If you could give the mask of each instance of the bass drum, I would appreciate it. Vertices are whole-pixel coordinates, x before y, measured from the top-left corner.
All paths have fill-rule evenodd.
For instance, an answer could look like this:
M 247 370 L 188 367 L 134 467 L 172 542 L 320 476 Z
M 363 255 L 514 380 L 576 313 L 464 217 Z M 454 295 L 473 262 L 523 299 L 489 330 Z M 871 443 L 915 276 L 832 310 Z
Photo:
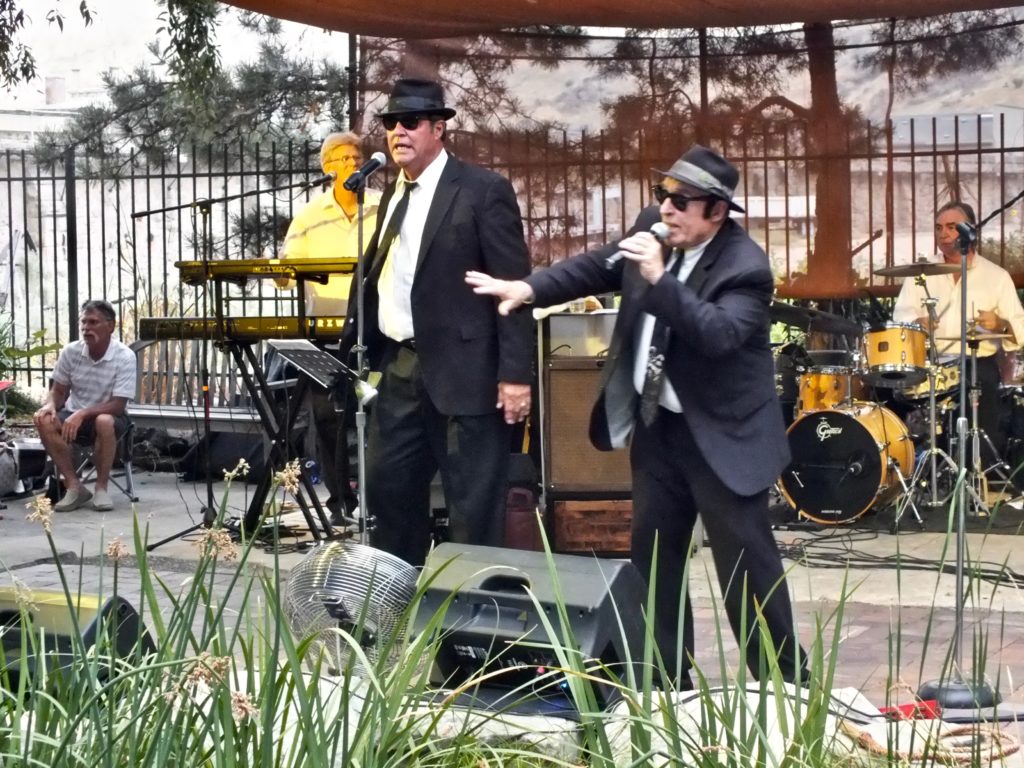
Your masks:
M 909 479 L 914 465 L 914 445 L 903 422 L 891 411 L 876 403 L 857 402 L 850 406 L 804 414 L 795 421 L 787 431 L 793 461 L 779 478 L 782 494 L 798 513 L 821 524 L 843 524 L 855 520 L 876 504 L 882 504 L 892 499 L 901 488 L 896 470 Z

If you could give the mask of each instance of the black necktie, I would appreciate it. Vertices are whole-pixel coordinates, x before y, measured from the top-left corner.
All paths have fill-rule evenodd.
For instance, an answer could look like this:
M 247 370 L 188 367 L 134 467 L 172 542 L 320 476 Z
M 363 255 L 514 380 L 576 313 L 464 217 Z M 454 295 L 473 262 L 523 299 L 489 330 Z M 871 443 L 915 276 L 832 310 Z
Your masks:
M 417 182 L 409 182 L 404 185 L 404 191 L 389 220 L 386 228 L 379 242 L 377 253 L 377 258 L 387 258 L 389 251 L 394 240 L 397 236 L 409 205 L 409 197 L 412 190 L 417 186 Z
M 661 391 L 664 384 L 664 371 L 665 355 L 668 345 L 670 330 L 668 323 L 658 316 L 655 323 L 648 352 L 645 377 L 641 393 L 640 404 L 640 415 L 643 422 L 648 427 L 652 425 L 657 415 Z M 673 276 L 678 276 L 683 260 L 684 253 L 680 251 L 675 262 L 669 270 Z

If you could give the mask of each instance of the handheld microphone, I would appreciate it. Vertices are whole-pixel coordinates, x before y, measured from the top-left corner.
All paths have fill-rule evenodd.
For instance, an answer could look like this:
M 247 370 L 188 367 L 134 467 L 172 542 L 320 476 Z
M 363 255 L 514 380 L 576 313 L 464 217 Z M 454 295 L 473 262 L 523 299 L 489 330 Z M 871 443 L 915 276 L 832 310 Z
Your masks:
M 665 243 L 670 233 L 669 227 L 664 222 L 654 222 L 649 231 L 660 243 Z M 605 259 L 605 265 L 606 269 L 612 269 L 620 261 L 625 257 L 625 252 L 620 250 Z
M 967 223 L 957 223 L 956 228 L 958 233 L 961 246 L 968 246 L 976 241 L 976 228 Z
M 336 172 L 333 171 L 305 182 L 304 186 L 310 188 L 326 184 L 333 183 L 337 176 Z
M 365 182 L 373 173 L 386 164 L 387 158 L 383 152 L 378 151 L 372 154 L 370 159 L 365 162 L 359 169 L 351 174 L 345 181 L 343 185 L 346 190 L 355 191 L 361 186 L 365 184 Z

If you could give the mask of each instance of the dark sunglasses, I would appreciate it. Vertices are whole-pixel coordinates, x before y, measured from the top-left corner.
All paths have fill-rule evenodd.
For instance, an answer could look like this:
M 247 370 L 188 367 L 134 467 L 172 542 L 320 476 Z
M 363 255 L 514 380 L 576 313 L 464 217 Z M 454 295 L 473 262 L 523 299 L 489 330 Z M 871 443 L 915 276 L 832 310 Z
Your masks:
M 663 185 L 655 185 L 651 188 L 655 198 L 659 204 L 663 203 L 666 199 L 670 200 L 673 206 L 680 212 L 684 212 L 690 202 L 699 201 L 707 201 L 715 198 L 711 195 L 702 195 L 692 196 L 669 192 Z
M 386 116 L 382 118 L 383 125 L 388 132 L 394 130 L 399 123 L 407 130 L 412 131 L 418 128 L 420 121 L 430 118 L 425 115 L 404 115 L 402 116 Z

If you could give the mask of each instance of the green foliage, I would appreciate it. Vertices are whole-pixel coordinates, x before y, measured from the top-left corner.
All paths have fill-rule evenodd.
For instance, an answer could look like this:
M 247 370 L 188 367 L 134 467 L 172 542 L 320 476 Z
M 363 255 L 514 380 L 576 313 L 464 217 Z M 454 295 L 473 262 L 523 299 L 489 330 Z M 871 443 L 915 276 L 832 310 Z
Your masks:
M 181 89 L 187 97 L 200 100 L 210 95 L 210 89 L 216 80 L 220 70 L 219 54 L 215 41 L 215 34 L 221 7 L 217 0 L 163 0 L 167 10 L 159 16 L 166 26 L 158 30 L 169 35 L 170 43 L 164 52 L 170 73 L 176 78 Z
M 17 0 L 0 0 L 0 74 L 4 87 L 9 88 L 21 82 L 33 79 L 36 73 L 36 66 L 34 57 L 29 49 L 17 39 L 19 31 L 24 28 L 25 19 L 24 10 L 18 7 Z
M 304 146 L 311 138 L 319 121 L 342 125 L 347 104 L 347 76 L 343 69 L 330 63 L 291 55 L 282 39 L 270 37 L 261 41 L 255 59 L 227 71 L 219 71 L 203 85 L 206 94 L 198 99 L 176 81 L 161 76 L 169 61 L 151 45 L 157 67 L 140 67 L 124 78 L 108 76 L 104 79 L 111 105 L 86 107 L 64 131 L 42 135 L 35 147 L 42 161 L 57 162 L 66 146 L 81 146 L 95 163 L 82 173 L 117 175 L 141 167 L 174 169 L 180 159 L 176 152 L 181 146 L 187 154 L 185 161 L 212 168 L 231 166 L 244 158 L 246 165 L 254 165 L 253 148 L 258 144 L 264 147 L 261 168 L 268 168 L 282 161 L 307 163 L 307 155 L 297 156 L 291 146 Z M 222 145 L 224 151 L 206 152 L 210 144 Z M 267 156 L 267 148 L 279 155 L 276 160 Z
M 442 84 L 449 102 L 459 113 L 454 122 L 460 129 L 482 131 L 513 130 L 522 132 L 552 127 L 554 123 L 538 120 L 526 111 L 509 86 L 509 78 L 520 58 L 527 58 L 544 69 L 555 69 L 564 57 L 586 49 L 587 39 L 581 27 L 572 26 L 548 27 L 544 26 L 471 37 L 424 41 L 383 38 L 360 38 L 362 66 L 366 69 L 360 87 L 377 96 L 363 107 L 365 115 L 373 115 L 381 107 L 395 80 L 404 76 L 424 77 L 436 80 Z M 374 121 L 360 126 L 364 133 L 382 135 L 378 123 Z
M 890 45 L 890 30 L 884 24 L 872 28 L 872 40 L 881 45 L 858 58 L 861 67 L 884 71 L 891 53 L 895 55 L 895 84 L 901 93 L 912 93 L 937 78 L 957 74 L 979 73 L 993 70 L 1002 62 L 1019 56 L 1024 48 L 1024 40 L 1015 10 L 989 10 L 955 13 L 919 18 L 897 19 L 891 33 L 896 45 Z
M 253 542 L 231 545 L 222 527 L 227 488 L 220 517 L 201 536 L 198 562 L 181 588 L 160 579 L 146 553 L 147 533 L 137 515 L 134 533 L 134 564 L 120 541 L 105 547 L 97 606 L 121 593 L 124 567 L 137 567 L 143 594 L 136 606 L 153 642 L 147 645 L 129 626 L 114 632 L 112 614 L 100 614 L 97 644 L 86 648 L 78 615 L 83 596 L 76 594 L 41 513 L 72 629 L 66 636 L 71 647 L 59 666 L 47 653 L 55 639 L 35 625 L 36 599 L 23 585 L 14 590 L 19 610 L 0 630 L 7 661 L 17 659 L 17 683 L 0 669 L 0 760 L 6 766 L 111 766 L 220 768 L 226 766 L 385 768 L 566 768 L 580 766 L 807 766 L 875 764 L 839 738 L 837 722 L 843 709 L 831 695 L 840 642 L 847 630 L 842 599 L 830 614 L 818 616 L 814 636 L 808 639 L 810 679 L 803 689 L 784 686 L 775 661 L 776 652 L 761 615 L 743 617 L 737 635 L 758 632 L 764 653 L 757 681 L 742 666 L 732 674 L 726 664 L 729 627 L 714 626 L 721 663 L 716 685 L 696 667 L 697 691 L 676 696 L 652 687 L 653 672 L 661 667 L 649 633 L 641 657 L 612 670 L 581 653 L 562 593 L 555 558 L 547 556 L 556 598 L 552 607 L 529 595 L 558 663 L 511 695 L 533 700 L 566 687 L 578 712 L 581 744 L 554 749 L 543 725 L 513 725 L 495 739 L 486 729 L 502 723 L 502 714 L 455 708 L 455 696 L 508 671 L 499 657 L 457 690 L 438 697 L 428 674 L 444 636 L 444 614 L 459 592 L 453 591 L 434 614 L 419 622 L 415 611 L 441 571 L 426 572 L 402 621 L 424 628 L 418 635 L 383 641 L 373 662 L 363 648 L 362 612 L 355 628 L 324 630 L 347 651 L 345 668 L 331 671 L 314 638 L 295 637 L 281 625 L 284 575 L 276 559 L 264 570 L 251 562 Z M 595 699 L 593 683 L 615 686 L 622 699 L 614 711 L 604 711 Z M 903 748 L 894 726 L 882 724 L 892 734 L 877 762 Z M 985 637 L 977 635 L 974 650 L 975 670 L 987 655 Z M 656 584 L 651 584 L 646 606 L 652 606 Z M 744 659 L 746 642 L 740 640 L 738 654 Z M 52 660 L 32 666 L 33 658 Z
M 36 62 L 31 50 L 19 40 L 19 33 L 24 29 L 26 18 L 24 9 L 20 5 L 19 0 L 0 0 L 0 81 L 6 89 L 36 78 Z M 57 4 L 47 10 L 45 16 L 48 22 L 63 31 L 65 17 L 59 6 L 60 0 L 50 0 Z M 79 12 L 86 27 L 90 25 L 93 19 L 87 0 L 82 0 L 79 4 Z

